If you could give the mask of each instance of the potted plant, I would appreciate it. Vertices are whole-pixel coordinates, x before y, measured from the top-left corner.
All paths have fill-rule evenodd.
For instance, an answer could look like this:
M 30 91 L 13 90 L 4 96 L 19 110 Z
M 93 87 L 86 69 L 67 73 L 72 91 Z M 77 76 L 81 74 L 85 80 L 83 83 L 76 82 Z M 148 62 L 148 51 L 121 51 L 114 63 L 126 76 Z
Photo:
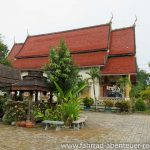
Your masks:
M 95 101 L 91 98 L 85 97 L 83 100 L 84 106 L 87 108 L 85 109 L 90 109 L 90 108 L 94 102 Z

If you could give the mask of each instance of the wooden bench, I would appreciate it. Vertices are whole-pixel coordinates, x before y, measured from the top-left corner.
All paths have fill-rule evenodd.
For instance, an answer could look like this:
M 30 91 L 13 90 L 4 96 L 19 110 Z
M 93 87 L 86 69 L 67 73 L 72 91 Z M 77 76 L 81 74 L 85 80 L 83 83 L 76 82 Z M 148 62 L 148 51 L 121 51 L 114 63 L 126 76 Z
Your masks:
M 76 129 L 79 130 L 79 129 L 84 127 L 85 125 L 85 121 L 87 120 L 87 116 L 83 116 L 85 117 L 82 117 L 75 121 L 73 121 L 73 124 L 72 122 L 74 130 Z
M 60 130 L 61 128 L 64 124 L 64 122 L 62 121 L 53 121 L 49 120 L 45 120 L 41 122 L 43 123 L 42 124 L 46 125 L 45 126 L 45 130 L 47 130 L 49 126 L 50 127 L 52 125 L 56 125 L 56 131 Z

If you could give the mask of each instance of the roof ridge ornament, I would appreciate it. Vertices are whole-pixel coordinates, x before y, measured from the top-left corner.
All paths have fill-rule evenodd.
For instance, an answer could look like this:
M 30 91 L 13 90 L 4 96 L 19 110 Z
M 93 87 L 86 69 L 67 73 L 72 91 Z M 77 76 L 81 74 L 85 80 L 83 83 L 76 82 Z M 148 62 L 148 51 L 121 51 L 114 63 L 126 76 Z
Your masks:
M 14 44 L 16 44 L 15 35 L 14 37 Z
M 133 24 L 133 26 L 136 26 L 137 18 L 136 14 L 135 16 L 135 20 Z
M 29 31 L 27 27 L 27 36 L 29 36 Z
M 112 12 L 111 13 L 111 17 L 109 23 L 113 23 L 112 22 L 114 16 Z

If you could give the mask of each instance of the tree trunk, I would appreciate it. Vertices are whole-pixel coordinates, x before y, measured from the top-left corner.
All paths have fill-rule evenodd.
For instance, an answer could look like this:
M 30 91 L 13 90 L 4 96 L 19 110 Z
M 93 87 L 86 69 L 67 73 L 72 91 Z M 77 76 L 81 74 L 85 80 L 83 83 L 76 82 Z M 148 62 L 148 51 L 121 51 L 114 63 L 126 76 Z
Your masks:
M 54 93 L 50 92 L 50 96 L 48 102 L 50 109 L 52 106 L 52 102 L 53 94 Z
M 93 79 L 93 88 L 95 101 L 95 112 L 97 108 L 96 100 L 97 102 L 96 96 L 95 85 L 95 81 Z
M 125 89 L 123 87 L 123 99 L 125 99 Z

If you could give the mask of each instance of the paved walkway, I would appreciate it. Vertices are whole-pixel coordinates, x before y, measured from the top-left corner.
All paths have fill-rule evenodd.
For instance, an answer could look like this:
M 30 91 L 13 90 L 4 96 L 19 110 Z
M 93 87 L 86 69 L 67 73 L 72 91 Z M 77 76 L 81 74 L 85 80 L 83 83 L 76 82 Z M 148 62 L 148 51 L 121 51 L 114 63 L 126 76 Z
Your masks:
M 16 127 L 11 126 L 0 123 L 0 150 L 61 150 L 61 144 L 64 143 L 101 143 L 105 144 L 112 143 L 150 143 L 150 115 L 133 114 L 123 115 L 106 113 L 90 112 L 84 112 L 84 114 L 88 116 L 87 126 L 79 131 L 75 131 L 71 129 L 64 129 L 60 131 L 56 131 L 52 129 L 46 131 L 39 127 L 31 129 Z

